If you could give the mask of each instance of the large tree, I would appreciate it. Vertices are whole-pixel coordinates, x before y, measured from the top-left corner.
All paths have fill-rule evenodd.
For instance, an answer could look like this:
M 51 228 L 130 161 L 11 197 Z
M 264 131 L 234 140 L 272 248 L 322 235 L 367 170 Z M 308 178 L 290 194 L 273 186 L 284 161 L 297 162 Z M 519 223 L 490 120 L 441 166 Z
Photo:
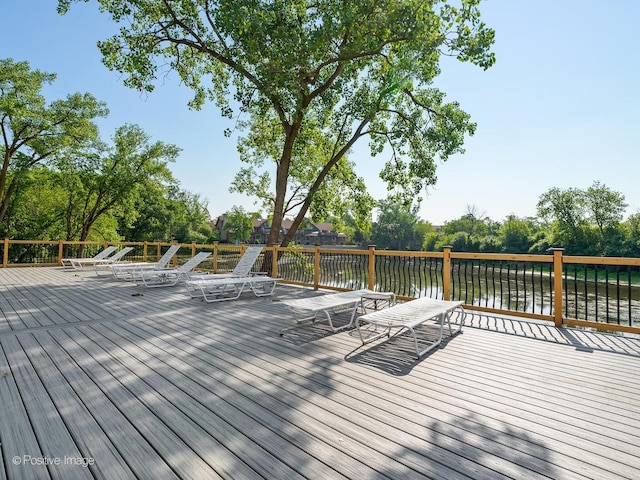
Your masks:
M 113 139 L 113 146 L 99 144 L 92 153 L 69 158 L 59 164 L 63 172 L 68 168 L 67 200 L 66 205 L 67 239 L 86 240 L 92 227 L 99 218 L 107 213 L 135 214 L 134 204 L 137 191 L 151 184 L 174 180 L 167 164 L 174 161 L 180 151 L 176 146 L 158 141 L 151 143 L 149 136 L 137 125 L 123 125 L 116 130 Z
M 253 220 L 260 218 L 260 214 L 257 212 L 245 212 L 244 208 L 240 206 L 233 206 L 225 215 L 226 219 L 225 228 L 230 234 L 230 240 L 234 242 L 248 242 L 253 231 Z
M 401 250 L 421 250 L 426 234 L 433 230 L 432 226 L 418 217 L 418 205 L 413 205 L 408 208 L 405 204 L 392 197 L 385 200 L 380 201 L 378 207 L 378 217 L 372 228 L 371 238 L 378 248 L 382 249 Z
M 622 193 L 614 191 L 597 181 L 584 192 L 585 204 L 590 220 L 595 226 L 597 230 L 598 244 L 598 250 L 601 255 L 611 254 L 611 245 L 606 245 L 611 241 L 621 236 L 619 228 L 622 221 L 625 210 L 628 205 L 625 201 L 625 197 Z
M 551 222 L 552 232 L 554 243 L 567 248 L 567 253 L 574 254 L 589 254 L 606 255 L 611 253 L 611 248 L 606 244 L 610 241 L 618 242 L 621 235 L 620 226 L 626 206 L 624 194 L 613 191 L 596 180 L 592 186 L 585 190 L 574 188 L 562 189 L 555 187 L 541 195 L 537 204 L 538 214 L 542 219 Z
M 568 254 L 588 254 L 590 250 L 588 243 L 588 224 L 583 191 L 577 188 L 561 189 L 557 187 L 553 187 L 539 197 L 537 205 L 537 214 L 544 221 L 548 222 L 551 230 L 551 239 L 554 246 L 566 248 Z
M 624 242 L 623 251 L 618 254 L 618 255 L 634 257 L 640 257 L 640 212 L 631 214 L 625 222 L 624 221 L 623 227 L 626 232 Z
M 64 205 L 66 193 L 59 181 L 59 175 L 45 166 L 37 165 L 28 172 L 21 176 L 19 186 L 12 196 L 5 214 L 4 220 L 0 226 L 0 235 L 4 237 L 39 240 L 64 238 L 64 224 L 61 206 Z
M 535 226 L 532 220 L 520 218 L 510 213 L 507 217 L 499 229 L 499 236 L 501 247 L 501 251 L 505 253 L 515 253 L 519 254 L 528 253 L 532 243 L 532 238 L 535 231 Z
M 246 156 L 259 164 L 266 158 L 275 162 L 275 178 L 267 177 L 265 173 L 247 172 L 247 178 L 274 185 L 271 234 L 267 244 L 276 244 L 288 199 L 305 192 L 298 203 L 298 213 L 283 244 L 290 242 L 326 179 L 332 177 L 339 164 L 346 168 L 345 156 L 360 138 L 369 137 L 373 156 L 386 149 L 392 153 L 380 176 L 407 197 L 414 198 L 427 185 L 435 182 L 436 163 L 462 151 L 464 136 L 474 132 L 475 126 L 455 102 L 445 103 L 444 94 L 431 84 L 440 71 L 440 56 L 448 55 L 488 68 L 495 60 L 489 49 L 495 34 L 480 21 L 479 0 L 458 0 L 455 7 L 446 0 L 360 0 L 338 1 L 279 0 L 98 0 L 101 6 L 121 27 L 118 35 L 98 44 L 107 66 L 124 74 L 126 85 L 151 92 L 160 70 L 175 69 L 183 82 L 196 92 L 190 106 L 197 108 L 211 98 L 231 117 L 233 105 L 246 115 L 243 125 L 250 130 L 244 145 L 252 151 Z M 64 13 L 75 0 L 59 0 L 59 11 Z M 268 142 L 255 142 L 256 137 Z
M 0 153 L 2 157 L 2 166 L 0 172 L 0 223 L 3 221 L 11 199 L 22 180 L 35 165 L 86 147 L 98 137 L 98 129 L 94 122 L 95 117 L 105 116 L 108 112 L 104 104 L 89 94 L 76 93 L 68 95 L 66 99 L 55 100 L 48 104 L 41 92 L 45 84 L 49 84 L 55 80 L 55 74 L 32 70 L 27 62 L 16 62 L 11 59 L 0 59 L 0 131 L 2 138 Z

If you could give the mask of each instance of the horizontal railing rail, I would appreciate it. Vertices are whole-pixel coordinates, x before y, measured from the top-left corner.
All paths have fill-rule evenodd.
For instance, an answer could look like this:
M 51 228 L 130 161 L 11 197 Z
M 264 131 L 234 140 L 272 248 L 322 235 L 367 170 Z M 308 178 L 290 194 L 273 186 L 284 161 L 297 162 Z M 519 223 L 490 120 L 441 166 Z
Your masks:
M 425 297 L 463 301 L 468 309 L 491 313 L 511 315 L 552 322 L 557 326 L 568 325 L 640 334 L 640 262 L 639 258 L 566 256 L 561 249 L 552 249 L 548 255 L 489 254 L 454 252 L 447 246 L 443 252 L 413 252 L 378 250 L 373 245 L 366 249 L 306 247 L 266 247 L 252 270 L 266 272 L 291 284 L 342 291 L 367 288 L 379 291 L 392 291 L 401 299 Z M 43 241 L 5 239 L 2 245 L 3 267 L 61 265 L 61 259 L 79 256 L 91 257 L 110 244 L 106 242 Z M 200 251 L 211 251 L 212 255 L 198 269 L 215 273 L 232 272 L 247 245 L 185 243 L 172 260 L 172 266 L 180 265 Z M 134 248 L 125 256 L 124 261 L 157 261 L 172 244 L 165 242 L 119 242 L 118 246 Z

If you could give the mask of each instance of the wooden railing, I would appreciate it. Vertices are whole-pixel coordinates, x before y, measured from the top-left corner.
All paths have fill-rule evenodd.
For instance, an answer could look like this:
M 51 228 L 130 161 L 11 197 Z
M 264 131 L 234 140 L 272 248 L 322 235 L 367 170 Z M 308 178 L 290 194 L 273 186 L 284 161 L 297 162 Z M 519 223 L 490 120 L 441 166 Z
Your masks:
M 265 271 L 286 283 L 340 291 L 364 288 L 380 291 L 393 291 L 401 300 L 427 296 L 433 298 L 463 300 L 468 309 L 490 313 L 505 314 L 552 322 L 557 326 L 568 325 L 640 334 L 640 258 L 585 257 L 565 256 L 562 249 L 554 249 L 546 255 L 488 254 L 453 252 L 446 246 L 442 252 L 407 252 L 378 250 L 372 245 L 368 249 L 324 248 L 317 246 L 311 248 L 289 247 L 265 247 L 263 255 L 254 266 L 255 271 Z M 59 266 L 62 258 L 75 257 L 82 244 L 85 257 L 90 257 L 109 244 L 99 242 L 34 241 L 5 239 L 3 246 L 3 267 L 26 266 Z M 182 244 L 183 248 L 174 259 L 174 265 L 181 264 L 200 251 L 213 251 L 212 257 L 201 265 L 201 269 L 215 273 L 231 271 L 244 251 L 245 245 L 209 244 Z M 155 261 L 172 244 L 161 242 L 123 242 L 118 245 L 134 247 L 124 260 L 137 261 Z

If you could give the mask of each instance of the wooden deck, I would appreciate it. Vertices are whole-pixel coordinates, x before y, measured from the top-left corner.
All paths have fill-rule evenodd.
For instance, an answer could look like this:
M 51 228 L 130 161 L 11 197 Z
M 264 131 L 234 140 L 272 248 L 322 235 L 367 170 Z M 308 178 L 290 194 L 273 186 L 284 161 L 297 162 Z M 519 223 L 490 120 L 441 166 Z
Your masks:
M 385 479 L 439 478 L 444 479 L 640 479 L 640 340 L 552 327 L 538 323 L 476 315 L 470 316 L 463 332 L 426 357 L 416 361 L 406 337 L 361 347 L 358 337 L 348 332 L 334 334 L 322 325 L 301 327 L 280 338 L 278 330 L 293 320 L 278 298 L 319 294 L 310 290 L 280 285 L 273 300 L 248 296 L 235 301 L 209 304 L 187 298 L 180 288 L 141 289 L 123 282 L 58 268 L 0 269 L 0 479 L 176 479 Z

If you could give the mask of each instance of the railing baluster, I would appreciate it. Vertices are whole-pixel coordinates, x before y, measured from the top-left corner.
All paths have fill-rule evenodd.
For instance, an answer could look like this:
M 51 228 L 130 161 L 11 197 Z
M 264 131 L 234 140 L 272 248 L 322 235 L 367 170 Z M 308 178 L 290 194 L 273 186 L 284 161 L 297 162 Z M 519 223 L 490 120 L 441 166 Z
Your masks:
M 496 291 L 495 280 L 496 276 L 495 271 L 495 266 L 496 262 L 492 260 L 492 276 L 491 274 L 492 280 L 492 298 L 493 296 L 492 303 L 492 308 L 496 308 L 495 305 L 497 293 Z
M 512 305 L 511 296 L 511 261 L 508 261 L 507 264 L 507 308 L 511 310 L 511 303 Z
M 471 276 L 470 280 L 471 281 L 467 280 L 467 269 L 465 269 L 465 283 L 467 286 L 467 293 L 469 289 L 468 286 L 469 282 L 471 285 L 471 302 L 465 302 L 474 305 L 475 295 L 474 270 L 474 262 L 475 261 L 471 260 L 467 262 L 467 267 L 470 268 L 470 276 Z
M 444 267 L 444 262 L 443 260 L 437 261 L 439 260 L 434 260 L 432 259 L 434 264 L 435 264 L 436 273 L 434 275 L 436 286 L 438 292 L 442 291 L 442 294 L 440 298 L 444 298 L 444 286 L 441 287 L 439 283 L 440 277 L 437 272 L 442 272 Z M 437 297 L 437 292 L 436 294 L 436 299 Z
M 627 266 L 627 270 L 628 274 L 627 278 L 628 284 L 627 288 L 628 294 L 628 326 L 632 326 L 632 287 L 631 289 L 632 281 L 631 282 L 632 275 L 632 271 L 633 271 L 631 266 Z
M 575 310 L 574 317 L 576 318 L 580 315 L 579 286 L 578 282 L 579 280 L 579 275 L 578 266 L 574 264 L 574 276 L 573 274 L 574 282 L 574 306 Z
M 563 274 L 563 280 L 564 302 L 565 304 L 564 309 L 565 315 L 567 315 L 569 303 L 568 296 L 568 287 L 567 289 L 568 283 L 568 268 L 570 267 L 563 267 L 562 276 Z
M 515 262 L 514 270 L 515 290 L 516 293 L 515 298 L 515 310 L 518 311 L 519 307 L 519 291 L 518 270 L 518 262 Z
M 535 265 L 531 263 L 531 272 L 530 276 L 532 287 L 531 286 L 532 293 L 531 302 L 532 306 L 531 307 L 532 313 L 535 313 L 535 289 L 533 267 L 534 269 Z M 523 272 L 524 276 L 524 283 L 523 287 L 524 293 L 525 312 L 527 308 L 527 290 L 528 292 L 527 283 L 528 285 L 527 278 L 527 267 L 528 263 L 524 262 Z
M 462 294 L 460 286 L 461 286 L 461 277 L 460 279 L 461 271 L 461 265 L 460 261 L 456 261 L 455 263 L 457 272 L 457 278 L 458 282 L 457 283 L 459 291 L 457 295 L 455 289 L 456 285 L 454 282 L 453 295 L 452 299 L 457 300 L 462 300 Z
M 617 324 L 620 324 L 620 267 L 616 265 L 616 301 L 617 315 L 616 313 L 617 320 Z
M 598 269 L 598 265 L 594 265 L 594 281 L 595 299 L 594 304 L 595 302 L 595 308 L 594 315 L 595 321 L 599 321 L 599 295 L 598 290 L 599 286 Z
M 504 296 L 503 291 L 503 272 L 504 268 L 503 266 L 503 262 L 501 259 L 499 269 L 500 274 L 499 278 L 500 292 L 500 304 L 499 308 L 502 309 L 504 308 L 504 304 L 503 300 Z
M 606 265 L 604 268 L 605 289 L 604 287 L 606 293 L 605 298 L 607 299 L 605 305 L 606 306 L 605 313 L 606 317 L 606 322 L 609 323 L 609 269 L 609 265 Z

